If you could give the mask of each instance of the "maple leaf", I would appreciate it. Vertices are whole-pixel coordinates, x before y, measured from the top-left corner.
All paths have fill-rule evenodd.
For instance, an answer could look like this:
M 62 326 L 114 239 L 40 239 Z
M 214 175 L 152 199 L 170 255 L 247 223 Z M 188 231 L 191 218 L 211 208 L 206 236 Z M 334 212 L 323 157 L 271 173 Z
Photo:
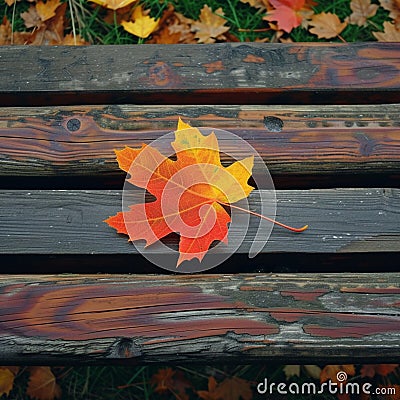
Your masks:
M 102 6 L 113 10 L 117 10 L 124 7 L 128 6 L 137 1 L 138 0 L 88 0 Z
M 204 137 L 199 130 L 179 120 L 175 136 L 175 140 L 172 144 L 177 156 L 177 161 L 164 157 L 157 149 L 144 145 L 139 149 L 126 148 L 116 152 L 120 168 L 131 175 L 128 181 L 136 186 L 145 188 L 156 198 L 154 202 L 132 205 L 129 211 L 119 213 L 104 221 L 121 233 L 128 234 L 131 241 L 144 239 L 149 246 L 172 232 L 180 233 L 178 265 L 184 261 L 196 258 L 201 261 L 214 240 L 227 243 L 228 224 L 231 217 L 222 205 L 234 203 L 248 196 L 254 188 L 247 184 L 253 165 L 253 156 L 235 162 L 226 168 L 222 166 L 219 155 L 218 141 L 214 133 Z
M 389 15 L 390 18 L 393 19 L 396 29 L 400 30 L 400 0 L 380 0 L 380 5 L 381 3 L 381 7 L 390 12 Z
M 221 163 L 217 138 L 214 132 L 205 137 L 197 128 L 193 128 L 179 119 L 178 126 L 175 132 L 175 139 L 171 144 L 176 154 L 176 162 L 166 157 L 153 147 L 143 144 L 141 148 L 135 149 L 128 147 L 122 150 L 115 150 L 119 167 L 130 175 L 128 182 L 138 187 L 144 188 L 155 197 L 155 201 L 131 205 L 129 211 L 120 212 L 104 221 L 119 232 L 129 236 L 130 241 L 144 240 L 147 247 L 173 232 L 180 233 L 178 266 L 184 261 L 196 258 L 201 261 L 214 241 L 228 242 L 228 224 L 231 220 L 226 208 L 233 208 L 254 215 L 295 232 L 301 232 L 308 228 L 308 224 L 301 228 L 293 228 L 267 217 L 233 204 L 247 197 L 254 188 L 247 183 L 253 167 L 254 155 L 235 162 L 224 168 Z
M 314 27 L 309 30 L 312 34 L 314 34 L 321 38 L 329 39 L 338 36 L 344 30 L 347 25 L 347 21 L 341 22 L 339 18 L 336 14 L 322 12 L 322 13 L 314 15 L 310 21 L 310 25 Z
M 290 33 L 294 27 L 295 28 L 301 25 L 304 19 L 309 19 L 313 13 L 311 6 L 314 5 L 314 2 L 308 2 L 305 0 L 269 0 L 269 3 L 275 8 L 269 12 L 267 16 L 262 19 L 269 21 L 277 21 L 278 30 L 282 30 L 288 33 Z
M 348 23 L 353 24 L 360 26 L 364 26 L 367 25 L 367 19 L 373 17 L 376 13 L 379 7 L 379 6 L 375 4 L 371 4 L 371 0 L 353 0 L 350 2 L 350 6 L 352 13 L 346 20 Z
M 394 24 L 393 24 L 388 21 L 383 22 L 384 32 L 372 32 L 375 38 L 380 42 L 400 42 L 400 31 L 397 30 Z
M 223 39 L 223 34 L 229 30 L 229 27 L 224 25 L 226 21 L 221 15 L 224 15 L 222 8 L 218 8 L 214 13 L 208 5 L 204 5 L 200 13 L 199 20 L 194 22 L 191 27 L 191 31 L 195 32 L 195 36 L 198 40 L 199 43 L 213 43 L 219 39 Z
M 30 376 L 26 392 L 28 396 L 35 399 L 42 400 L 52 400 L 61 397 L 61 389 L 57 383 L 56 384 L 56 379 L 50 368 L 51 367 L 31 367 L 29 370 Z
M 49 0 L 45 3 L 44 3 L 40 0 L 36 3 L 35 7 L 39 17 L 42 21 L 46 21 L 50 19 L 56 15 L 56 9 L 61 5 L 60 0 Z
M 157 29 L 159 21 L 145 14 L 141 6 L 135 8 L 132 18 L 133 18 L 134 22 L 130 21 L 122 21 L 121 24 L 125 30 L 132 34 L 136 36 L 144 39 L 148 37 L 151 33 Z
M 21 17 L 24 21 L 25 25 L 27 28 L 38 27 L 42 24 L 42 20 L 38 14 L 37 10 L 34 6 L 30 6 L 30 7 L 27 11 L 20 14 Z
M 13 387 L 14 381 L 15 376 L 18 371 L 18 369 L 13 371 L 8 367 L 0 367 L 0 398 L 4 393 L 7 397 L 8 396 Z

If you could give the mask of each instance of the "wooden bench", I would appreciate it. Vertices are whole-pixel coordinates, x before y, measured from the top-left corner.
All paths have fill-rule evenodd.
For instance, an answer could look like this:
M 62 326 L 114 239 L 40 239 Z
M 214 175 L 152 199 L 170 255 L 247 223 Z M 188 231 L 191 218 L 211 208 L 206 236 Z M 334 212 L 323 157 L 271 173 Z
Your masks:
M 400 355 L 400 104 L 400 44 L 246 44 L 79 47 L 0 47 L 0 364 L 122 363 L 215 361 L 244 363 L 269 360 L 287 363 L 398 362 Z M 134 247 L 101 221 L 121 210 L 121 193 L 125 176 L 115 161 L 114 148 L 135 147 L 174 129 L 179 116 L 196 127 L 208 126 L 228 130 L 248 141 L 262 156 L 273 177 L 277 191 L 277 219 L 295 226 L 310 225 L 306 232 L 295 235 L 276 226 L 263 253 L 252 259 L 247 258 L 249 242 L 247 238 L 234 256 L 206 274 L 185 275 L 171 274 L 150 264 Z

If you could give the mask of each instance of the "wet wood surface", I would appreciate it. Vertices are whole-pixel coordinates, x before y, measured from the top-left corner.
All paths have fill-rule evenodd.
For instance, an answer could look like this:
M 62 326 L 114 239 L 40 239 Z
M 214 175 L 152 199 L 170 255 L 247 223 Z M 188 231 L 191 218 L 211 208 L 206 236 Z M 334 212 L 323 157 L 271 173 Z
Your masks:
M 0 80 L 0 106 L 24 105 L 128 103 L 145 104 L 341 104 L 400 102 L 399 43 L 368 43 L 338 44 L 303 43 L 299 44 L 230 43 L 202 45 L 200 52 L 197 45 L 168 45 L 168 51 L 161 45 L 129 46 L 91 46 L 75 47 L 1 46 L 0 51 L 0 74 L 8 78 Z
M 121 149 L 125 146 L 140 147 L 142 143 L 150 143 L 175 129 L 179 117 L 199 128 L 204 127 L 227 130 L 247 141 L 261 156 L 279 187 L 359 186 L 398 186 L 400 179 L 400 105 L 346 106 L 150 106 L 102 106 L 49 107 L 35 108 L 0 108 L 0 175 L 4 178 L 0 183 L 3 188 L 15 185 L 22 179 L 21 188 L 33 184 L 22 177 L 40 177 L 42 185 L 61 187 L 63 182 L 71 187 L 121 188 L 125 174 L 119 169 L 115 159 L 114 149 Z M 240 158 L 249 156 L 248 150 L 233 137 L 220 143 L 223 161 L 228 162 L 230 154 Z M 354 173 L 359 174 L 359 179 L 354 179 Z M 167 142 L 166 152 L 171 151 Z M 254 174 L 260 173 L 255 166 Z
M 180 276 L 140 275 L 60 275 L 0 276 L 0 360 L 24 365 L 33 363 L 58 364 L 62 359 L 63 363 L 140 362 L 216 362 L 270 361 L 299 362 L 347 362 L 352 363 L 397 362 L 400 344 L 399 281 L 398 274 L 322 274 L 255 274 Z
M 275 226 L 263 251 L 269 253 L 281 252 L 288 253 L 339 253 L 400 252 L 400 189 L 322 189 L 320 190 L 305 190 L 277 191 L 277 220 L 298 227 L 308 224 L 310 228 L 303 233 L 297 234 Z M 121 191 L 43 191 L 13 190 L 0 192 L 0 254 L 51 254 L 55 255 L 110 254 L 136 254 L 135 247 L 102 221 L 122 210 Z M 250 218 L 248 232 L 237 252 L 247 254 L 257 232 L 259 217 Z M 249 209 L 260 210 L 258 192 L 249 195 Z M 246 228 L 246 224 L 238 224 L 230 231 L 231 239 L 239 237 Z M 142 196 L 139 192 L 131 196 L 132 205 L 143 201 Z M 172 245 L 177 243 L 177 237 L 170 237 L 166 242 Z M 165 251 L 153 246 L 156 253 Z

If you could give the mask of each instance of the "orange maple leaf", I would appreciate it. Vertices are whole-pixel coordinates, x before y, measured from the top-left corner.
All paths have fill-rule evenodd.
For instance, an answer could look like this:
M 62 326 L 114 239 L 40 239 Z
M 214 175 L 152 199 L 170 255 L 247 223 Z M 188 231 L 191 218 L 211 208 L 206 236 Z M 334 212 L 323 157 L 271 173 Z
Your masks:
M 268 21 L 277 21 L 278 29 L 284 31 L 288 33 L 292 31 L 292 29 L 297 27 L 301 25 L 305 17 L 308 18 L 313 14 L 311 7 L 315 3 L 311 1 L 301 0 L 269 0 L 269 3 L 275 8 L 268 13 L 268 14 L 264 19 Z
M 254 155 L 224 167 L 221 163 L 217 138 L 214 132 L 205 137 L 197 128 L 193 128 L 179 119 L 178 126 L 172 146 L 176 154 L 176 161 L 166 157 L 153 147 L 144 144 L 138 149 L 127 147 L 122 150 L 115 150 L 120 169 L 130 174 L 128 182 L 138 187 L 144 188 L 155 197 L 155 201 L 132 205 L 129 211 L 120 212 L 104 221 L 119 232 L 128 235 L 131 241 L 145 240 L 147 247 L 173 232 L 180 233 L 178 267 L 182 262 L 196 258 L 201 261 L 214 241 L 228 242 L 228 225 L 231 220 L 227 208 L 232 207 L 268 220 L 276 224 L 296 232 L 306 230 L 307 226 L 298 229 L 289 227 L 262 215 L 241 208 L 232 204 L 247 197 L 254 188 L 247 183 L 253 169 Z
M 153 202 L 134 205 L 126 212 L 121 212 L 105 221 L 120 233 L 128 234 L 131 241 L 144 239 L 149 246 L 172 232 L 179 232 L 180 236 L 178 265 L 184 261 L 196 258 L 201 261 L 214 240 L 227 242 L 228 225 L 230 216 L 223 205 L 236 202 L 248 196 L 254 188 L 247 184 L 253 165 L 253 156 L 234 163 L 226 168 L 221 165 L 217 139 L 214 133 L 204 137 L 199 130 L 179 121 L 178 128 L 175 134 L 175 140 L 172 145 L 177 155 L 177 161 L 166 158 L 157 149 L 144 145 L 139 149 L 126 148 L 116 152 L 120 168 L 132 175 L 128 181 L 136 186 L 146 188 L 157 200 Z
M 14 379 L 19 370 L 19 367 L 0 367 L 0 396 L 1 398 L 4 393 L 7 397 L 8 396 L 13 387 L 14 383 Z

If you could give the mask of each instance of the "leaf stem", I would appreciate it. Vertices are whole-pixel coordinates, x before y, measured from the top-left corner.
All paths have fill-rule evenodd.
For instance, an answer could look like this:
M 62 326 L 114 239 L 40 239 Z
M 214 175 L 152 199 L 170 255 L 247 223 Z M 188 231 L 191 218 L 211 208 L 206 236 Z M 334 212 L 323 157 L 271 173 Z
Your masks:
M 277 221 L 263 215 L 250 210 L 245 209 L 241 207 L 219 201 L 217 202 L 221 204 L 228 207 L 234 208 L 243 212 L 250 213 L 248 214 L 254 215 L 262 219 L 266 220 L 293 232 L 297 232 L 297 233 L 305 231 L 308 227 L 308 225 L 306 225 L 300 228 L 296 228 L 289 226 Z

